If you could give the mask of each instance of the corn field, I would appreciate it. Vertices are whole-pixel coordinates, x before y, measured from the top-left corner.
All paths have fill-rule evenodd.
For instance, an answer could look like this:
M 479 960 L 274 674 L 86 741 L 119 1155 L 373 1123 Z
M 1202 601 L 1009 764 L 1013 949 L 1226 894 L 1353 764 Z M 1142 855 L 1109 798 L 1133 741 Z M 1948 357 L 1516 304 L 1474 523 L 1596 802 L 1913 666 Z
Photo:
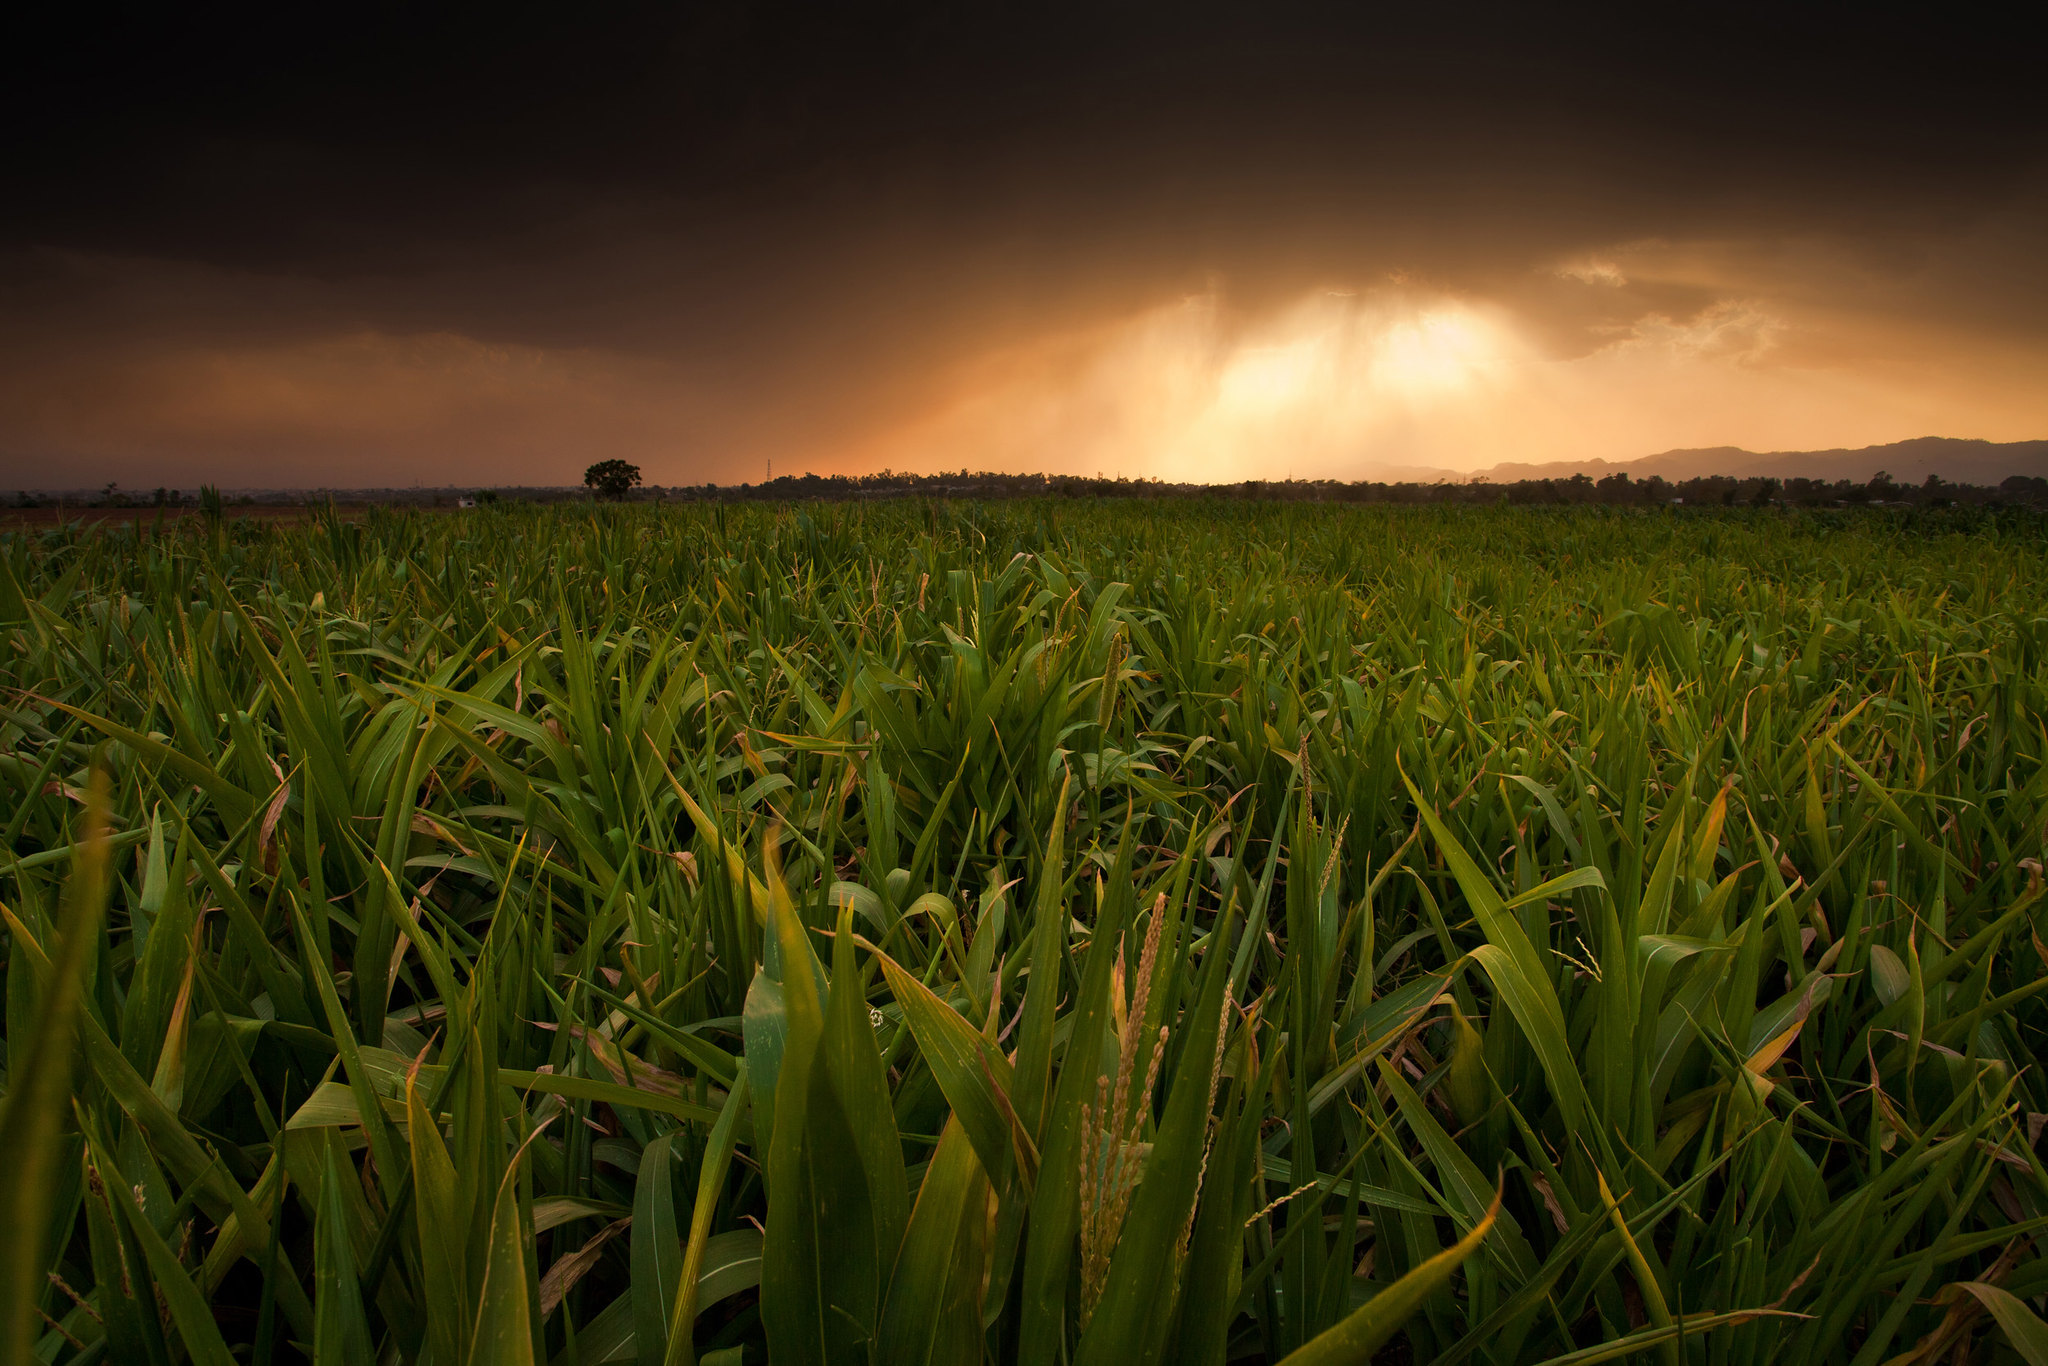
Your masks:
M 71 1365 L 957 1363 L 1765 1363 L 2048 1362 L 2048 1197 L 2042 860 L 2048 808 L 2048 547 L 2038 523 L 1753 511 L 1044 503 L 480 509 L 252 524 L 218 516 L 0 536 L 0 913 L 5 913 L 5 1108 L 0 1120 L 0 1359 Z

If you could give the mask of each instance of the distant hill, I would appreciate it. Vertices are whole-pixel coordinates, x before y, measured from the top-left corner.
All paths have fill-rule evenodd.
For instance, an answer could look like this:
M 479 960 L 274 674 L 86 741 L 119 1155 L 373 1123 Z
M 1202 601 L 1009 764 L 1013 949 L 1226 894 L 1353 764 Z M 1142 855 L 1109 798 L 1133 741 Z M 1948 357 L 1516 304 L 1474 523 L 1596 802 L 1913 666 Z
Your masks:
M 1716 475 L 1750 478 L 1763 477 L 1866 481 L 1882 469 L 1901 484 L 1920 484 L 1932 472 L 1948 482 L 1992 486 L 2013 475 L 2048 477 L 2048 440 L 1996 443 L 1983 440 L 1925 437 L 1863 448 L 1759 453 L 1732 446 L 1674 450 L 1629 461 L 1586 460 L 1538 464 L 1504 463 L 1465 477 L 1498 483 L 1567 478 L 1583 473 L 1596 479 L 1624 471 L 1634 480 L 1658 475 L 1671 482 Z

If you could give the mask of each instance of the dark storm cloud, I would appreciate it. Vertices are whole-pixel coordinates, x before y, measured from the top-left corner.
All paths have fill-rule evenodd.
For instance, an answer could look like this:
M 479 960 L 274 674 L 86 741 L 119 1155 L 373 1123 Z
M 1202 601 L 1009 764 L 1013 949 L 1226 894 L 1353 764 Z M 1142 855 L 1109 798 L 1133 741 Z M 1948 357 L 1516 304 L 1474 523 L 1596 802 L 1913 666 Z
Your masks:
M 502 7 L 212 11 L 79 10 L 13 23 L 5 84 L 11 209 L 0 223 L 0 460 L 226 447 L 257 443 L 315 464 L 438 443 L 506 453 L 506 429 L 531 432 L 530 461 L 579 431 L 670 461 L 663 478 L 747 474 L 757 453 L 818 451 L 914 415 L 952 366 L 1140 312 L 1189 291 L 1220 290 L 1232 315 L 1254 319 L 1317 286 L 1400 279 L 1516 308 L 1547 355 L 1585 355 L 1650 315 L 1684 321 L 1745 290 L 1818 291 L 1822 310 L 1881 305 L 1888 326 L 2040 344 L 2048 295 L 2041 267 L 2043 109 L 2027 43 L 1987 22 L 1898 10 L 1549 13 L 1539 7 L 904 6 Z M 1645 242 L 1721 244 L 1714 268 L 1637 271 L 1611 289 L 1554 269 L 1575 256 Z M 438 373 L 454 397 L 412 429 L 346 421 L 316 440 L 322 407 L 415 390 L 426 412 Z M 221 391 L 171 422 L 157 397 L 207 383 Z M 1791 265 L 1803 242 L 1826 261 Z

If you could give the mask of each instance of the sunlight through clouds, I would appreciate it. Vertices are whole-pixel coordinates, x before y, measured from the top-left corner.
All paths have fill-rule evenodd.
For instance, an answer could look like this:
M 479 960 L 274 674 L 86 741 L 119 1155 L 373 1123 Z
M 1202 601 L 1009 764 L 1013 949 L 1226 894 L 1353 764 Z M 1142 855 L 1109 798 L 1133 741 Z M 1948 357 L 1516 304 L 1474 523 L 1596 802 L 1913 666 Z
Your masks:
M 1461 405 L 1489 404 L 1522 382 L 1532 357 L 1502 317 L 1471 302 L 1390 290 L 1363 295 L 1323 292 L 1249 325 L 1231 320 L 1216 294 L 1191 296 L 1102 331 L 995 359 L 965 379 L 960 393 L 932 416 L 886 437 L 874 448 L 882 464 L 1013 465 L 1181 479 L 1222 480 L 1317 475 L 1414 444 L 1414 432 L 1434 427 Z
M 847 451 L 836 467 L 1015 468 L 1221 482 L 1258 478 L 1430 478 L 1511 461 L 1632 458 L 1676 447 L 1736 444 L 1759 450 L 1874 443 L 1963 426 L 1953 376 L 1911 375 L 1797 362 L 1785 342 L 1813 337 L 1766 300 L 1731 295 L 1682 316 L 1655 309 L 1605 326 L 1581 354 L 1555 356 L 1538 343 L 1532 321 L 1501 304 L 1401 283 L 1360 291 L 1319 290 L 1262 317 L 1236 317 L 1221 290 L 1190 296 L 1109 325 L 983 359 L 962 369 L 947 395 L 923 417 Z M 1631 278 L 1609 257 L 1589 257 L 1556 272 L 1594 289 L 1621 290 Z
M 2017 340 L 1980 345 L 1829 301 L 1869 296 L 1828 277 L 1825 252 L 1662 241 L 1619 245 L 1460 290 L 1391 277 L 1357 288 L 1316 287 L 1251 308 L 1223 282 L 1145 307 L 1075 308 L 1063 322 L 1016 328 L 1004 341 L 964 328 L 954 349 L 874 384 L 857 352 L 818 361 L 803 402 L 764 403 L 749 386 L 709 383 L 701 366 L 660 351 L 487 338 L 456 331 L 219 329 L 169 338 L 151 329 L 148 311 L 53 326 L 34 343 L 0 351 L 0 409 L 18 447 L 42 449 L 36 468 L 97 458 L 120 481 L 266 483 L 284 451 L 320 463 L 336 482 L 379 484 L 433 478 L 550 483 L 585 450 L 602 449 L 646 466 L 652 482 L 756 479 L 767 468 L 824 473 L 990 469 L 1229 483 L 1252 479 L 1436 479 L 1507 463 L 1632 459 L 1676 448 L 1738 446 L 1757 451 L 1858 446 L 1933 434 L 2024 440 L 2048 420 L 2037 350 Z M 179 310 L 204 301 L 231 318 L 256 286 L 241 277 L 158 271 L 151 279 Z M 138 269 L 99 265 L 132 298 Z M 64 342 L 66 325 L 100 338 L 90 350 Z

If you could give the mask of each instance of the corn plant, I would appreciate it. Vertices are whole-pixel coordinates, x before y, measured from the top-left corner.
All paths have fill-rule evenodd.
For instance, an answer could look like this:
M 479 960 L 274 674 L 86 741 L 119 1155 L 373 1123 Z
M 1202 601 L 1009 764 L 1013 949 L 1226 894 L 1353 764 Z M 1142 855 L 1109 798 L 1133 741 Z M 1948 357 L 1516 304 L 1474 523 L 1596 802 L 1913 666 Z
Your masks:
M 2032 516 L 1046 503 L 493 508 L 249 522 L 226 515 L 0 535 L 0 907 L 6 943 L 0 1356 L 47 1363 L 698 1363 L 1547 1362 L 1848 1363 L 2048 1360 L 2042 1029 L 2048 551 Z

